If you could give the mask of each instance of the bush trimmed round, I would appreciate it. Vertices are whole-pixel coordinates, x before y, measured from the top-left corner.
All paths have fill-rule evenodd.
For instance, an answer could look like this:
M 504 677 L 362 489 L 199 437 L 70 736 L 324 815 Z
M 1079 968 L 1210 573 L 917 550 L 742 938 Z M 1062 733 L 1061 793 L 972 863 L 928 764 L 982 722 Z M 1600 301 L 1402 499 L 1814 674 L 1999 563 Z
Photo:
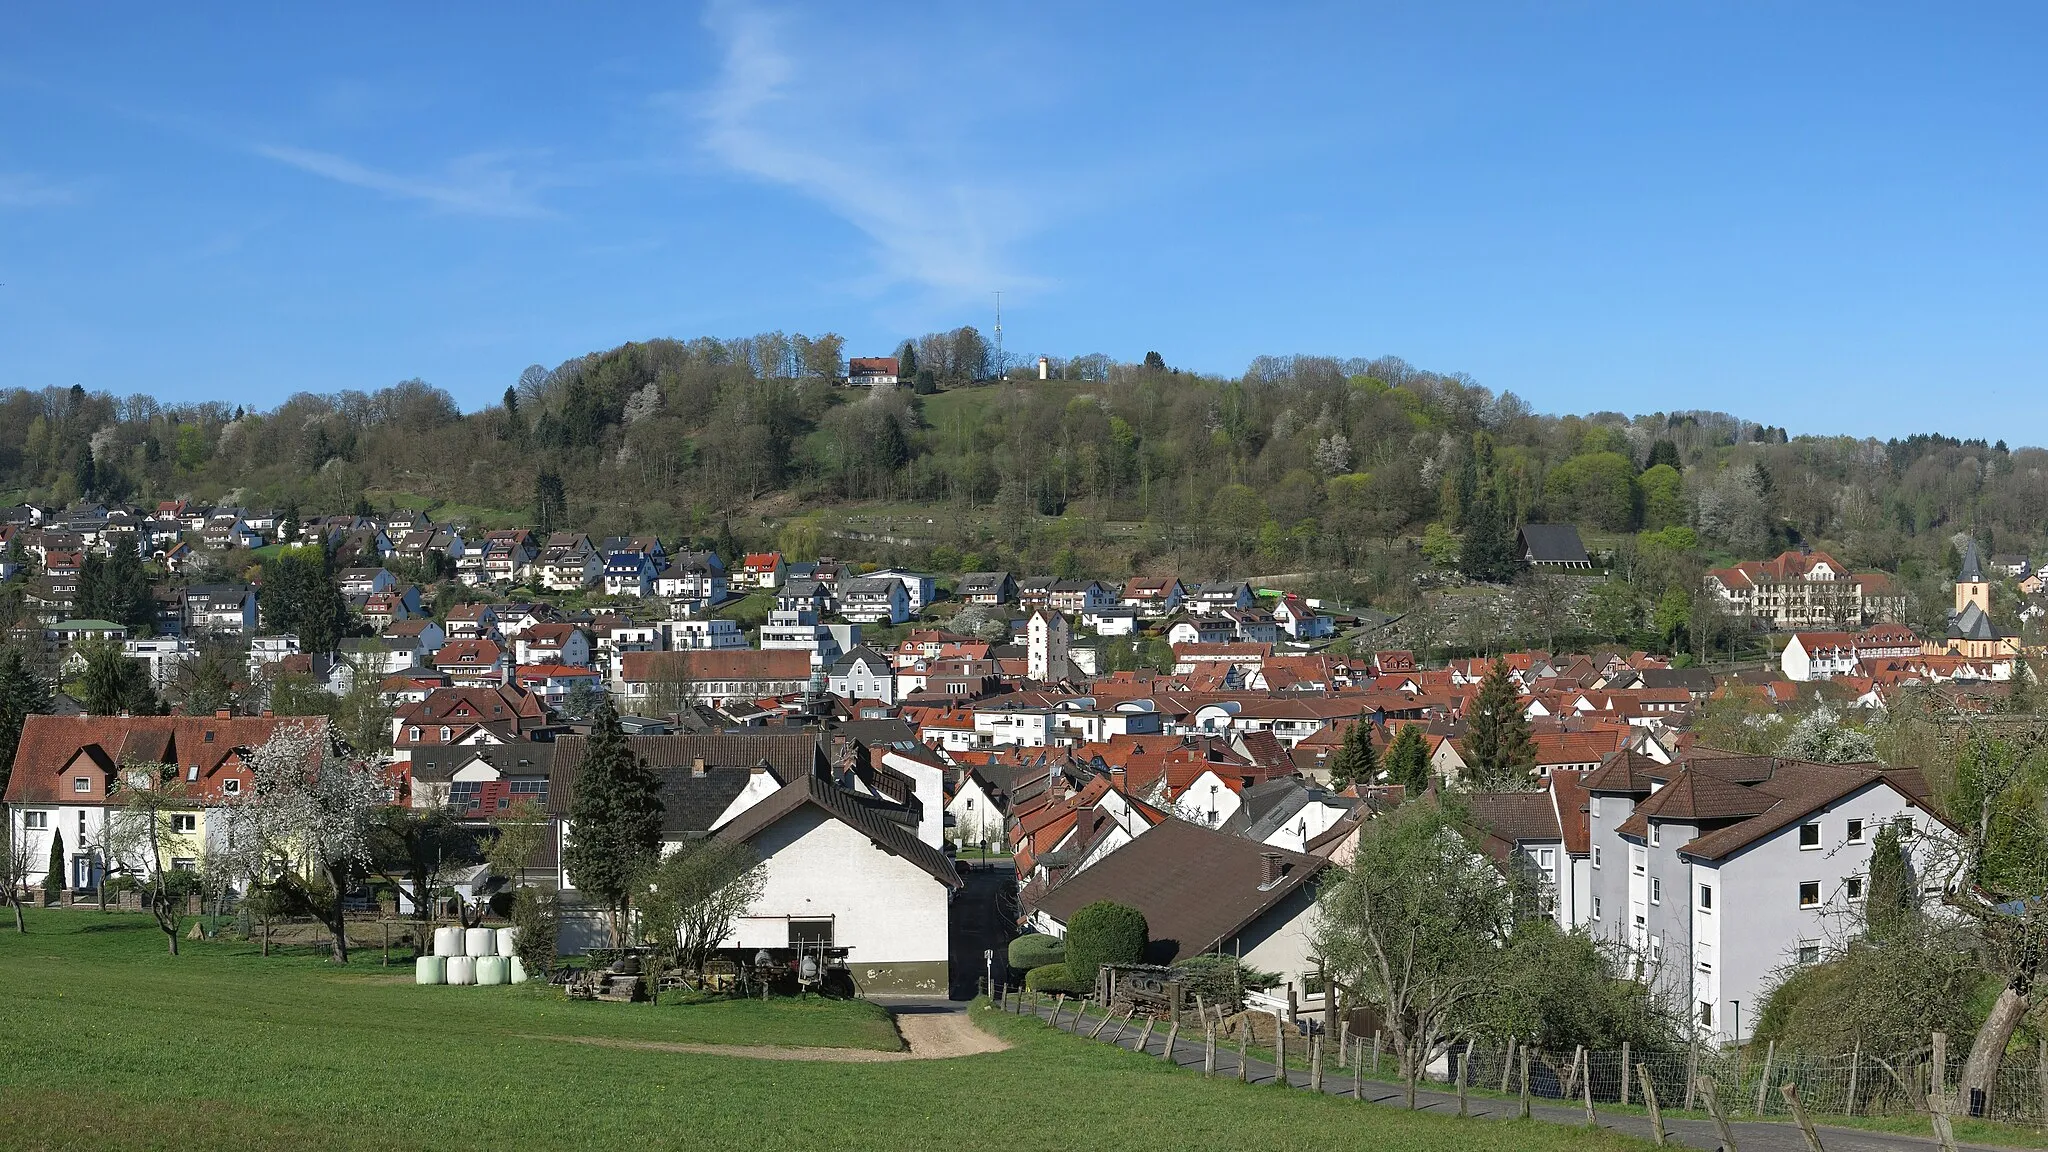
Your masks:
M 1074 978 L 1092 986 L 1099 968 L 1105 964 L 1134 964 L 1143 962 L 1149 941 L 1149 930 L 1145 917 L 1135 908 L 1107 901 L 1096 901 L 1076 911 L 1067 923 L 1065 963 Z

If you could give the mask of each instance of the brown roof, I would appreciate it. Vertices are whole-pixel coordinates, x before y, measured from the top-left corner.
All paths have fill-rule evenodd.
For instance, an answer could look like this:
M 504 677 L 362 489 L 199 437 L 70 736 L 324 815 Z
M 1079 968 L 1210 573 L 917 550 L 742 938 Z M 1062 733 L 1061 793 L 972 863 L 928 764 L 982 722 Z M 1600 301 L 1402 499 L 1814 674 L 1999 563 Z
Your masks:
M 1706 749 L 1709 754 L 1688 759 L 1670 783 L 1642 802 L 1615 830 L 1622 835 L 1645 837 L 1653 820 L 1702 825 L 1702 834 L 1679 849 L 1680 854 L 1702 861 L 1727 857 L 1869 787 L 1882 785 L 1893 788 L 1907 801 L 1924 806 L 1924 782 L 1917 772 L 1889 774 L 1873 763 L 1825 764 L 1765 757 L 1718 754 Z
M 105 799 L 105 779 L 95 780 L 91 793 L 78 793 L 64 785 L 63 774 L 83 756 L 104 777 L 124 761 L 143 763 L 175 762 L 182 768 L 199 768 L 198 791 L 206 795 L 215 783 L 215 776 L 238 750 L 265 744 L 281 723 L 325 727 L 326 718 L 139 716 L 72 716 L 28 715 L 17 748 L 5 800 L 9 804 L 98 803 Z
M 874 803 L 843 790 L 826 779 L 806 773 L 740 814 L 717 833 L 718 838 L 749 842 L 804 806 L 814 806 L 867 836 L 877 848 L 904 858 L 950 888 L 958 889 L 963 885 L 951 860 L 944 853 L 918 839 L 915 830 L 899 822 Z
M 630 748 L 659 776 L 672 769 L 688 770 L 696 759 L 702 758 L 708 768 L 749 769 L 765 761 L 780 780 L 788 781 L 813 774 L 829 765 L 816 732 L 769 732 L 757 731 L 702 734 L 680 734 L 625 737 Z M 549 768 L 549 804 L 566 813 L 582 761 L 588 750 L 588 736 L 558 736 Z
M 1462 797 L 1475 825 L 1510 842 L 1539 841 L 1562 841 L 1564 837 L 1551 796 L 1547 791 L 1471 793 Z
M 1038 909 L 1064 924 L 1080 907 L 1104 899 L 1135 907 L 1145 915 L 1156 954 L 1147 958 L 1163 964 L 1223 947 L 1257 919 L 1311 883 L 1328 862 L 1318 857 L 1282 850 L 1180 820 L 1166 820 L 1049 890 L 1037 903 Z M 1262 884 L 1265 854 L 1277 854 L 1284 874 L 1269 888 Z
M 629 681 L 648 681 L 663 675 L 676 675 L 699 681 L 809 680 L 811 671 L 809 655 L 799 650 L 726 649 L 722 650 L 691 650 L 676 652 L 633 652 L 622 655 L 622 679 Z

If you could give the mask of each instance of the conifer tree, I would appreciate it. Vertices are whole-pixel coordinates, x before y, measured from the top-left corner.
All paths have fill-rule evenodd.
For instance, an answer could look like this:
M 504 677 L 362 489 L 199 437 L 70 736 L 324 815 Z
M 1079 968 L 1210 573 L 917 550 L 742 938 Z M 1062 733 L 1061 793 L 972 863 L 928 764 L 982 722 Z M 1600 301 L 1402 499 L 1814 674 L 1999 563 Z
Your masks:
M 1383 758 L 1388 783 L 1402 786 L 1408 798 L 1418 796 L 1427 789 L 1431 771 L 1428 750 L 1418 725 L 1403 725 L 1390 744 Z
M 65 885 L 65 847 L 62 830 L 53 831 L 43 886 L 46 892 L 61 891 Z
M 1887 821 L 1874 837 L 1868 873 L 1868 889 L 1865 902 L 1866 931 L 1874 938 L 1883 938 L 1911 916 L 1915 909 L 1914 883 L 1900 830 L 1895 822 Z
M 575 782 L 570 815 L 570 836 L 563 860 L 574 885 L 608 910 L 615 943 L 623 947 L 633 888 L 658 861 L 663 808 L 658 778 L 632 749 L 621 728 L 615 708 L 607 696 L 599 703 L 584 757 Z
M 9 645 L 0 647 L 0 795 L 5 793 L 19 740 L 27 715 L 49 711 L 52 699 L 50 686 L 29 665 L 20 649 Z
M 1485 676 L 1468 712 L 1469 730 L 1466 740 L 1467 759 L 1473 785 L 1483 789 L 1529 788 L 1536 755 L 1528 726 L 1505 660 L 1497 657 Z
M 1331 761 L 1329 770 L 1331 787 L 1340 790 L 1354 784 L 1369 785 L 1375 782 L 1379 771 L 1378 757 L 1371 742 L 1371 724 L 1362 715 L 1346 732 L 1339 750 Z

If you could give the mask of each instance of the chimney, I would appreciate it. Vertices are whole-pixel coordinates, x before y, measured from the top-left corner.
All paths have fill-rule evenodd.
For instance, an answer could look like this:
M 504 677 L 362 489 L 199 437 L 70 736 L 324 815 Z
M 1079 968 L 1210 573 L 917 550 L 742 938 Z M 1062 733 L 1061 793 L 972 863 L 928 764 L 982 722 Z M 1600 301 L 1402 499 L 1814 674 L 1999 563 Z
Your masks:
M 227 719 L 232 718 L 233 713 L 231 708 L 218 708 L 215 713 L 216 719 Z
M 1276 851 L 1266 851 L 1261 853 L 1262 867 L 1261 887 L 1270 887 L 1279 881 L 1282 876 L 1281 854 Z
M 1037 363 L 1038 379 L 1042 381 L 1049 379 L 1049 359 L 1043 355 L 1038 358 Z
M 703 756 L 697 756 L 692 758 L 691 767 L 691 774 L 693 778 L 703 778 L 706 774 L 706 764 Z

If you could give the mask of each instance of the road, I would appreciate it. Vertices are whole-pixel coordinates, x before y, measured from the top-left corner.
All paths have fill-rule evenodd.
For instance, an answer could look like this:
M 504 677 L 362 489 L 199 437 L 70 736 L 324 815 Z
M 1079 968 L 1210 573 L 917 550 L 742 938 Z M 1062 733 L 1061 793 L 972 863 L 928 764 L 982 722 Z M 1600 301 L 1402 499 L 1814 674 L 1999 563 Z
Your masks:
M 984 863 L 977 861 L 963 877 L 966 886 L 955 895 L 951 913 L 949 998 L 956 1001 L 970 1000 L 978 994 L 986 968 L 985 951 L 994 950 L 1000 965 L 1009 941 L 1016 934 L 1004 910 L 1015 893 L 1015 867 L 1008 859 Z
M 1935 1139 L 1823 1126 L 1818 1130 L 1826 1152 L 1938 1152 Z M 1734 1121 L 1732 1127 L 1740 1152 L 1809 1152 L 1802 1133 L 1793 1125 L 1758 1121 Z M 1369 1079 L 1355 1082 L 1349 1074 L 1326 1073 L 1323 1092 L 1341 1097 L 1356 1094 L 1363 1100 L 1386 1106 L 1404 1106 L 1404 1095 L 1400 1085 Z M 1719 1150 L 1723 1145 L 1711 1120 L 1665 1117 L 1664 1128 L 1669 1142 L 1696 1149 Z M 1538 1099 L 1531 1104 L 1533 1118 L 1574 1127 L 1586 1123 L 1583 1106 Z M 1648 1117 L 1623 1113 L 1597 1114 L 1600 1127 L 1645 1139 L 1652 1137 Z M 1469 1100 L 1469 1116 L 1481 1119 L 1512 1119 L 1518 1114 L 1519 1101 L 1474 1097 Z M 1206 1057 L 1200 1035 L 1189 1041 L 1184 1035 L 1174 1045 L 1170 1057 L 1177 1066 L 1200 1071 Z M 1459 1106 L 1454 1092 L 1418 1089 L 1416 1109 L 1455 1115 Z M 1111 1042 L 1128 1051 L 1136 1051 L 1142 1028 L 1135 1022 L 1126 1030 L 1112 1019 L 1096 1042 Z M 1216 1055 L 1216 1077 L 1234 1080 L 1240 1072 L 1235 1049 L 1219 1043 Z M 1247 1081 L 1278 1086 L 1274 1064 L 1254 1058 L 1245 1061 Z M 1144 1046 L 1146 1055 L 1167 1059 L 1166 1034 L 1155 1031 Z M 1289 1071 L 1287 1085 L 1307 1089 L 1310 1079 L 1306 1071 Z M 1077 1031 L 1085 1037 L 1102 1018 L 1091 1014 Z M 1995 1152 L 1990 1146 L 1963 1144 L 1958 1147 L 1981 1152 Z M 1051 1015 L 1048 1005 L 1034 1009 L 1042 1019 Z M 1067 1031 L 1072 1013 L 1061 1019 L 1060 1027 Z

